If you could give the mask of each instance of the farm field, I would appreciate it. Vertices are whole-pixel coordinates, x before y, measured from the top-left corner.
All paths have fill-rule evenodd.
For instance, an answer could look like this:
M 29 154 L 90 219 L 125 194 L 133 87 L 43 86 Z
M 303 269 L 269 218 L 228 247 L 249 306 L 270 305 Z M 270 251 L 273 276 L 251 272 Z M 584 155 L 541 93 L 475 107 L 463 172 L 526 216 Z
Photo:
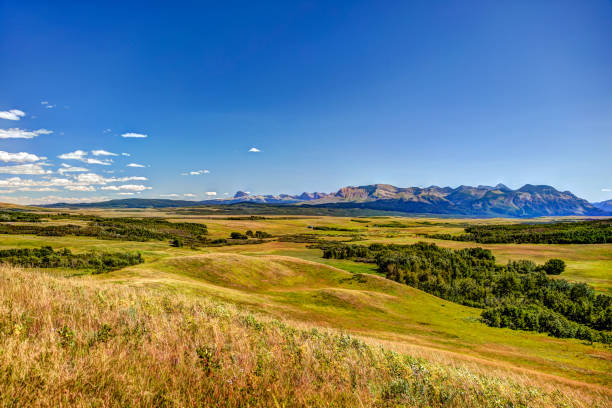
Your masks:
M 155 291 L 193 302 L 221 302 L 246 312 L 284 321 L 300 327 L 316 327 L 357 336 L 365 342 L 446 366 L 459 366 L 504 377 L 525 379 L 530 384 L 545 390 L 556 388 L 576 394 L 577 398 L 606 405 L 612 397 L 612 352 L 608 346 L 571 339 L 560 339 L 537 333 L 488 327 L 479 321 L 481 310 L 446 301 L 409 286 L 387 280 L 377 272 L 376 265 L 341 259 L 323 259 L 321 250 L 295 238 L 304 235 L 326 241 L 347 241 L 354 244 L 386 243 L 407 244 L 424 241 L 450 248 L 484 247 L 491 250 L 499 263 L 528 258 L 539 264 L 550 258 L 560 258 L 566 262 L 567 268 L 560 278 L 589 283 L 602 293 L 612 293 L 612 245 L 481 244 L 424 238 L 422 234 L 461 233 L 466 225 L 477 223 L 497 224 L 519 222 L 507 219 L 459 219 L 372 217 L 367 218 L 279 216 L 251 217 L 184 216 L 173 211 L 95 210 L 61 211 L 65 213 L 109 217 L 160 217 L 172 222 L 202 223 L 207 226 L 209 239 L 227 239 L 232 232 L 263 231 L 273 236 L 258 243 L 213 246 L 173 247 L 161 240 L 138 241 L 106 240 L 83 236 L 0 235 L 0 249 L 19 248 L 35 248 L 45 245 L 58 249 L 68 248 L 76 253 L 92 250 L 119 251 L 138 251 L 144 256 L 144 263 L 111 272 L 94 275 L 56 268 L 29 272 L 92 288 L 99 287 Z M 76 224 L 75 220 L 59 216 L 39 224 Z

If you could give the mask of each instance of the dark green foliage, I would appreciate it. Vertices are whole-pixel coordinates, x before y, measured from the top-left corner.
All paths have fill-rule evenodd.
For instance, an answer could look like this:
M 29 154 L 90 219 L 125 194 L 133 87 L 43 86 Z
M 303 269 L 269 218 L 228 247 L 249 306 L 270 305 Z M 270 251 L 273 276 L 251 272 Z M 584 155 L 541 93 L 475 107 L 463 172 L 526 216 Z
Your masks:
M 311 227 L 313 230 L 332 231 L 340 231 L 351 232 L 355 232 L 359 231 L 357 229 L 349 228 L 338 227 L 328 226 L 313 226 Z
M 255 238 L 262 239 L 267 238 L 271 238 L 272 236 L 273 235 L 266 232 L 260 231 L 259 230 L 255 232 Z
M 183 241 L 181 239 L 177 238 L 176 238 L 172 240 L 171 239 L 170 245 L 174 247 L 183 247 L 184 245 Z
M 19 211 L 0 211 L 0 222 L 41 222 L 41 216 L 37 214 L 27 212 Z
M 549 259 L 542 267 L 546 274 L 553 275 L 560 275 L 565 269 L 565 263 L 563 260 L 554 258 L 553 259 Z
M 593 289 L 584 283 L 574 283 L 547 277 L 546 271 L 560 271 L 565 264 L 560 260 L 549 260 L 545 265 L 539 266 L 529 260 L 511 261 L 506 265 L 497 265 L 491 251 L 480 248 L 453 250 L 422 242 L 412 245 L 394 245 L 372 244 L 368 246 L 341 244 L 319 244 L 325 258 L 348 259 L 363 262 L 375 262 L 388 279 L 407 284 L 442 298 L 466 305 L 486 309 L 483 313 L 483 321 L 490 325 L 545 332 L 558 337 L 569 337 L 606 342 L 611 340 L 609 332 L 612 328 L 612 298 L 605 295 L 596 295 Z
M 230 234 L 230 238 L 233 239 L 240 239 L 244 240 L 248 239 L 248 236 L 239 232 L 231 232 Z
M 536 224 L 485 225 L 471 226 L 465 228 L 465 234 L 458 235 L 444 234 L 437 234 L 427 235 L 431 238 L 461 241 L 472 241 L 480 243 L 532 243 L 555 244 L 591 244 L 612 243 L 612 219 L 591 221 L 546 223 Z
M 50 246 L 45 246 L 40 248 L 24 248 L 0 250 L 0 262 L 4 262 L 14 265 L 26 267 L 45 268 L 64 268 L 90 270 L 94 273 L 99 273 L 106 272 L 137 264 L 145 261 L 140 253 L 132 252 L 115 253 L 90 251 L 85 253 L 77 254 L 73 254 L 69 249 L 65 248 L 61 250 L 55 251 Z
M 100 239 L 138 241 L 182 239 L 186 244 L 194 245 L 207 243 L 207 229 L 205 224 L 183 222 L 175 223 L 159 218 L 133 218 L 125 217 L 109 218 L 89 216 L 68 216 L 67 218 L 89 221 L 86 226 L 69 224 L 63 225 L 24 225 L 0 224 L 0 233 L 7 234 L 33 234 L 41 236 L 64 236 L 68 235 L 79 236 L 92 236 Z

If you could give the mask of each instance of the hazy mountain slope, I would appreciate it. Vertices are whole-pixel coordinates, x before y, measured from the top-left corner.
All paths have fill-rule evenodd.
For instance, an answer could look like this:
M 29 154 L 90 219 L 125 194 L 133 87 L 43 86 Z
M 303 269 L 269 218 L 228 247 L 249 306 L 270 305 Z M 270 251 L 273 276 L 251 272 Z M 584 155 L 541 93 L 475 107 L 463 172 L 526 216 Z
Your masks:
M 611 213 L 612 213 L 612 199 L 604 201 L 595 203 L 592 204 L 597 208 Z
M 255 203 L 289 205 L 306 203 L 313 207 L 348 208 L 417 213 L 460 215 L 481 217 L 492 216 L 521 217 L 581 215 L 591 216 L 612 215 L 604 210 L 609 207 L 605 203 L 601 203 L 599 208 L 567 191 L 561 192 L 550 186 L 528 184 L 514 191 L 501 183 L 495 186 L 460 186 L 456 188 L 432 186 L 424 188 L 418 187 L 399 188 L 388 184 L 376 184 L 372 185 L 343 187 L 334 193 L 303 193 L 299 195 L 254 195 L 241 191 L 237 192 L 233 198 L 201 201 L 142 199 L 113 200 L 99 203 L 75 204 L 56 203 L 48 207 L 99 207 L 114 208 L 179 207 L 203 205 L 222 205 L 246 202 Z

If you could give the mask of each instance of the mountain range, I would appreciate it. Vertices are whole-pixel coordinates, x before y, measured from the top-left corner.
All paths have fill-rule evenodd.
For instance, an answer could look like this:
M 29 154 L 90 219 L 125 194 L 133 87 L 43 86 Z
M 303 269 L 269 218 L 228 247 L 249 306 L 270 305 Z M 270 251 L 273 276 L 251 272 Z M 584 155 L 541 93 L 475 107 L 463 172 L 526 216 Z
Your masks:
M 607 212 L 612 213 L 612 199 L 609 200 L 600 202 L 593 203 L 593 205 L 597 208 Z
M 46 206 L 55 208 L 62 207 L 84 208 L 89 207 L 122 208 L 137 208 L 190 207 L 204 205 L 224 205 L 248 202 L 281 205 L 307 205 L 311 207 L 343 208 L 364 209 L 408 213 L 458 215 L 480 217 L 526 217 L 580 215 L 589 216 L 601 216 L 612 215 L 612 200 L 594 204 L 576 196 L 568 191 L 558 191 L 553 187 L 545 185 L 527 185 L 515 190 L 501 184 L 494 186 L 460 186 L 456 188 L 432 186 L 423 188 L 419 187 L 401 188 L 386 184 L 376 184 L 361 186 L 348 186 L 331 193 L 314 192 L 295 195 L 284 194 L 276 195 L 254 195 L 239 190 L 232 198 L 200 201 L 157 199 L 135 199 L 113 200 L 96 203 L 73 204 L 59 203 Z

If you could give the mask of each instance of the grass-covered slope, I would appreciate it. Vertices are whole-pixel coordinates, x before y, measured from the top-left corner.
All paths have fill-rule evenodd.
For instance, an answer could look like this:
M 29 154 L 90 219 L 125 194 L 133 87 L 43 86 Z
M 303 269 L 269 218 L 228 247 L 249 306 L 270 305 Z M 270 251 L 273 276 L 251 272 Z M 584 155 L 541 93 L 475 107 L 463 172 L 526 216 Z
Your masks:
M 606 347 L 599 345 L 591 346 L 576 340 L 554 339 L 541 334 L 488 327 L 480 322 L 480 310 L 446 301 L 411 287 L 369 274 L 356 274 L 323 264 L 290 257 L 273 255 L 251 256 L 234 253 L 211 253 L 199 255 L 172 257 L 110 273 L 99 279 L 111 279 L 117 282 L 169 288 L 185 293 L 227 301 L 282 318 L 290 318 L 322 326 L 340 329 L 401 344 L 410 344 L 423 350 L 435 349 L 461 360 L 477 358 L 485 365 L 550 374 L 555 381 L 577 380 L 584 385 L 591 384 L 597 388 L 612 384 L 610 360 L 612 356 Z
M 392 351 L 337 332 L 292 324 L 240 311 L 234 307 L 204 298 L 181 295 L 162 289 L 114 285 L 87 278 L 73 281 L 0 265 L 0 406 L 331 406 L 528 407 L 568 407 L 605 406 L 610 402 L 605 395 L 539 383 L 512 374 L 489 371 L 441 361 L 428 361 Z M 280 260 L 281 270 L 270 273 L 270 280 L 286 279 Z M 290 286 L 300 286 L 299 282 L 290 282 Z

